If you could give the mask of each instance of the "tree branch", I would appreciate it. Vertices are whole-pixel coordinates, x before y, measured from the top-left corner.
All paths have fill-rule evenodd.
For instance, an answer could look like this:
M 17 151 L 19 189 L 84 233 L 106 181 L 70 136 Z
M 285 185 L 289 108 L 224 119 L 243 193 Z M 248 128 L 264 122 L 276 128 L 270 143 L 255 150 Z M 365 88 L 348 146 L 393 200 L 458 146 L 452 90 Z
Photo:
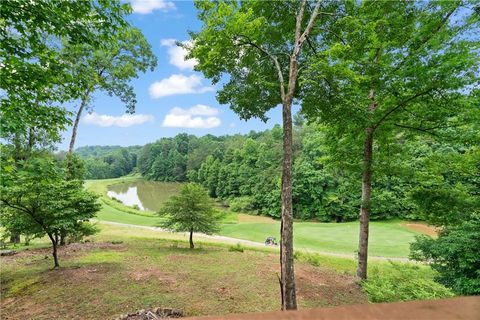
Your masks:
M 276 56 L 271 53 L 267 50 L 253 42 L 248 36 L 242 35 L 238 35 L 235 37 L 240 37 L 246 39 L 246 42 L 240 42 L 240 44 L 245 44 L 253 47 L 257 49 L 269 57 L 273 62 L 277 71 L 277 74 L 280 86 L 280 90 L 282 101 L 284 100 L 285 96 L 284 80 L 280 64 Z
M 400 69 L 403 65 L 408 59 L 413 54 L 423 46 L 436 35 L 447 22 L 450 17 L 456 10 L 459 6 L 460 5 L 456 5 L 452 10 L 450 10 L 447 14 L 433 30 L 429 31 L 428 35 L 423 39 L 414 47 L 413 47 L 400 63 L 394 68 L 393 72 L 395 72 Z
M 419 97 L 423 96 L 429 93 L 432 89 L 428 89 L 428 90 L 421 92 L 418 93 L 399 103 L 394 107 L 390 110 L 384 114 L 384 116 L 380 118 L 380 119 L 373 127 L 374 130 L 389 116 L 393 113 L 400 109 L 404 107 L 410 102 L 414 100 Z

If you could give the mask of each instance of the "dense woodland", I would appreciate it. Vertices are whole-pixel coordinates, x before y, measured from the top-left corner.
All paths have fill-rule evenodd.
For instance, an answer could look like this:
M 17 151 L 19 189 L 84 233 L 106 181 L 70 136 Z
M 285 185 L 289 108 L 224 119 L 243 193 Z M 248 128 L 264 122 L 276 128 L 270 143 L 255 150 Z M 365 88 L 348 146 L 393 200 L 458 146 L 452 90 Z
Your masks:
M 200 137 L 184 134 L 180 134 L 172 138 L 164 138 L 142 147 L 81 147 L 76 152 L 85 159 L 86 179 L 111 178 L 137 172 L 147 179 L 159 181 L 198 182 L 208 189 L 211 196 L 230 206 L 231 210 L 280 217 L 280 177 L 282 130 L 278 125 L 269 130 L 241 135 L 215 137 L 211 135 Z M 480 138 L 477 126 L 466 126 L 460 139 L 455 136 L 440 142 L 435 136 L 425 134 L 407 143 L 401 136 L 378 155 L 384 169 L 376 178 L 373 195 L 372 220 L 396 218 L 425 219 L 424 214 L 428 212 L 427 203 L 432 199 L 444 198 L 446 204 L 460 203 L 465 199 L 472 203 L 476 201 L 480 187 L 480 152 L 475 142 Z M 360 202 L 359 165 L 347 153 L 355 150 L 346 150 L 345 158 L 340 153 L 344 150 L 334 150 L 328 147 L 327 129 L 319 125 L 307 125 L 299 116 L 294 131 L 293 203 L 295 219 L 326 221 L 351 221 L 357 218 Z

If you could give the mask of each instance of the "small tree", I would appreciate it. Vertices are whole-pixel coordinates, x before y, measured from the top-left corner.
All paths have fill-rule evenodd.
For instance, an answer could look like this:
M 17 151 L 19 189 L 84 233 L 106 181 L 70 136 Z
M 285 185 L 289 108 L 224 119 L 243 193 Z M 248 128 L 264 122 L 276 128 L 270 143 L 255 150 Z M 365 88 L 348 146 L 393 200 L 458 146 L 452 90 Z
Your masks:
M 181 188 L 179 195 L 173 196 L 166 202 L 158 214 L 164 218 L 160 224 L 160 227 L 177 232 L 190 232 L 189 240 L 191 249 L 194 249 L 193 236 L 193 232 L 201 232 L 207 234 L 211 234 L 219 230 L 219 223 L 221 216 L 215 208 L 213 202 L 204 188 L 197 184 L 193 183 L 188 183 Z
M 82 182 L 77 180 L 65 180 L 63 170 L 56 165 L 55 160 L 50 157 L 35 157 L 19 165 L 7 164 L 2 166 L 0 190 L 0 201 L 2 205 L 0 209 L 0 224 L 8 230 L 15 230 L 20 233 L 32 235 L 34 237 L 42 237 L 47 235 L 52 243 L 54 263 L 54 269 L 59 267 L 57 252 L 60 235 L 84 233 L 88 220 L 93 217 L 100 208 L 96 195 L 83 189 Z

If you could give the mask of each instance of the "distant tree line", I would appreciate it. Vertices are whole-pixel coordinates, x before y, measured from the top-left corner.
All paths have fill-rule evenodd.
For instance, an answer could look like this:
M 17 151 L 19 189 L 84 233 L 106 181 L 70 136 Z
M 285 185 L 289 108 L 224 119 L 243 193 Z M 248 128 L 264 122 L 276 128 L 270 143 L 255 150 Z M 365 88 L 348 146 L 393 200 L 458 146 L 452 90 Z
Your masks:
M 231 210 L 266 215 L 276 218 L 280 218 L 280 189 L 282 129 L 277 125 L 270 130 L 218 137 L 211 135 L 200 137 L 183 133 L 171 138 L 163 138 L 142 147 L 97 146 L 80 148 L 75 152 L 85 160 L 85 177 L 89 179 L 111 178 L 137 172 L 149 180 L 177 182 L 196 182 L 204 186 L 211 196 L 230 206 Z M 401 137 L 382 150 L 378 151 L 378 164 L 383 169 L 376 176 L 371 218 L 375 220 L 397 218 L 426 219 L 433 210 L 438 218 L 438 208 L 425 208 L 430 203 L 439 203 L 433 199 L 452 197 L 451 201 L 466 203 L 460 199 L 475 198 L 479 180 L 466 172 L 465 165 L 474 162 L 478 152 L 475 146 L 468 142 L 475 138 L 475 128 L 464 129 L 464 142 L 439 142 L 429 136 L 423 136 L 407 142 Z M 294 127 L 293 204 L 294 217 L 298 219 L 336 222 L 351 221 L 357 218 L 361 201 L 359 191 L 361 187 L 361 164 L 348 157 L 339 163 L 335 158 L 336 152 L 327 141 L 328 129 L 322 125 L 306 124 L 299 116 Z M 445 164 L 457 166 L 457 172 L 444 168 Z M 464 191 L 458 192 L 460 184 Z M 464 168 L 462 174 L 458 168 Z
M 100 179 L 115 178 L 130 174 L 134 171 L 137 165 L 137 155 L 141 147 L 137 146 L 123 147 L 117 146 L 88 146 L 78 148 L 75 152 L 80 158 L 84 160 L 85 174 L 85 179 Z

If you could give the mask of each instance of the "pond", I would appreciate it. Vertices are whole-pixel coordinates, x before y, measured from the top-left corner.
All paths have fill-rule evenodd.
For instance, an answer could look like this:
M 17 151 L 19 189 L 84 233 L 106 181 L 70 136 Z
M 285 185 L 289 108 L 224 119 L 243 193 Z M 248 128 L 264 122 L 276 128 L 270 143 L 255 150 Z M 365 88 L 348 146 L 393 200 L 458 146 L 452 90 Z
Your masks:
M 115 198 L 122 202 L 124 205 L 132 207 L 132 206 L 137 205 L 142 210 L 155 212 L 159 210 L 164 202 L 171 196 L 177 194 L 180 188 L 181 184 L 179 183 L 159 182 L 139 180 L 141 181 L 128 182 L 115 184 L 108 186 L 107 195 L 111 198 Z

